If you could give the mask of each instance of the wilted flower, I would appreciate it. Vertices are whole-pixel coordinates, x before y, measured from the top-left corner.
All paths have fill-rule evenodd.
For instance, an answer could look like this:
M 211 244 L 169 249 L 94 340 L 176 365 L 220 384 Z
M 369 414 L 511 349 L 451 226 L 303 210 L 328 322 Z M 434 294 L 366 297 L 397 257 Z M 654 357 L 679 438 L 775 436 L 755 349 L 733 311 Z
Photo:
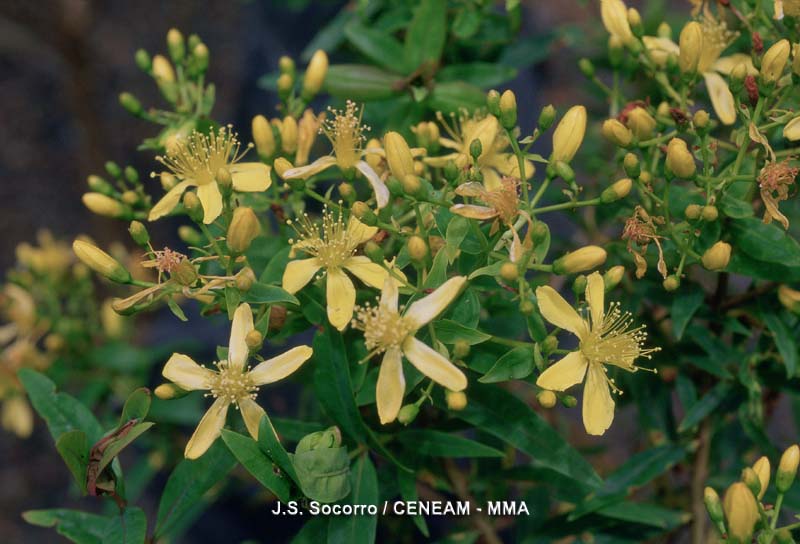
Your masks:
M 655 243 L 658 251 L 658 259 L 657 268 L 663 277 L 667 277 L 667 269 L 663 254 L 663 249 L 660 243 L 661 236 L 657 235 L 658 225 L 664 224 L 664 218 L 659 216 L 654 217 L 647 213 L 640 205 L 634 209 L 634 214 L 627 220 L 623 229 L 622 238 L 628 241 L 627 250 L 634 257 L 637 278 L 642 278 L 647 270 L 647 264 L 645 256 L 650 243 Z M 636 249 L 633 244 L 637 245 Z
M 773 220 L 778 221 L 786 230 L 789 226 L 789 220 L 780 210 L 778 205 L 780 201 L 788 200 L 790 193 L 790 189 L 794 188 L 795 179 L 800 169 L 789 165 L 791 159 L 787 159 L 781 162 L 768 162 L 762 169 L 758 177 L 761 198 L 765 206 L 765 210 L 763 219 L 764 223 L 769 223 Z

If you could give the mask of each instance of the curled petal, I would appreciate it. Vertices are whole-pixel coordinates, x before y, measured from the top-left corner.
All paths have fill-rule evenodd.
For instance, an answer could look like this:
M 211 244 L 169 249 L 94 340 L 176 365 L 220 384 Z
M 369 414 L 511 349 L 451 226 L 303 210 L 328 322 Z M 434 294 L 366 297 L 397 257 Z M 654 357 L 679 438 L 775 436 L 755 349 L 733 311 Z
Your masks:
M 177 184 L 169 191 L 156 203 L 150 211 L 148 217 L 148 221 L 154 221 L 172 212 L 179 202 L 186 189 L 195 184 L 188 179 Z
M 472 219 L 482 220 L 486 220 L 494 218 L 498 216 L 498 212 L 490 207 L 466 204 L 456 204 L 451 207 L 450 211 L 455 214 Z
M 605 284 L 602 276 L 598 272 L 594 272 L 588 276 L 586 289 L 585 291 L 586 299 L 588 303 L 592 320 L 592 326 L 596 327 L 602 322 L 605 311 L 604 306 Z
M 243 368 L 248 358 L 249 353 L 249 349 L 246 342 L 246 337 L 254 328 L 252 311 L 249 304 L 245 303 L 238 306 L 234 314 L 232 323 L 229 343 L 228 360 L 229 364 L 239 368 Z
M 714 72 L 707 72 L 703 74 L 712 104 L 717 115 L 721 122 L 726 125 L 732 125 L 736 120 L 736 114 L 734 98 L 724 79 L 718 74 Z
M 430 294 L 412 303 L 404 315 L 404 319 L 408 322 L 412 329 L 416 330 L 424 326 L 445 310 L 449 305 L 460 293 L 467 280 L 465 276 L 457 276 L 448 280 Z
M 467 385 L 467 380 L 465 374 L 439 353 L 414 337 L 410 336 L 403 342 L 402 349 L 403 353 L 414 366 L 422 373 L 437 383 L 453 391 L 463 391 Z
M 271 184 L 270 168 L 265 164 L 258 162 L 249 162 L 247 163 L 235 163 L 228 168 L 232 178 L 233 187 L 236 191 L 245 192 L 258 192 L 266 190 Z
M 314 175 L 327 169 L 336 164 L 336 159 L 332 156 L 326 156 L 320 158 L 308 165 L 289 169 L 285 171 L 282 177 L 284 179 L 306 179 Z
M 313 352 L 312 348 L 308 346 L 298 346 L 278 356 L 266 360 L 260 363 L 251 370 L 248 374 L 254 385 L 259 386 L 278 381 L 288 376 L 294 372 L 306 361 L 312 356 Z
M 388 188 L 369 164 L 364 161 L 359 161 L 356 165 L 356 169 L 366 177 L 374 192 L 378 208 L 383 208 L 388 204 L 390 195 Z
M 740 64 L 745 64 L 747 75 L 758 75 L 758 71 L 753 64 L 750 54 L 736 53 L 729 56 L 721 57 L 713 64 L 712 69 L 725 75 L 729 75 L 733 68 Z
M 246 397 L 238 401 L 238 405 L 247 429 L 254 440 L 258 440 L 258 433 L 260 422 L 265 414 L 264 409 L 256 402 L 252 399 Z
M 218 398 L 212 405 L 200 421 L 195 431 L 186 446 L 184 455 L 188 459 L 196 459 L 203 455 L 213 443 L 220 435 L 225 423 L 229 403 L 221 398 Z
M 376 227 L 367 225 L 360 221 L 355 217 L 351 215 L 348 221 L 347 230 L 348 237 L 358 244 L 365 243 L 375 236 L 379 229 Z
M 163 376 L 183 389 L 188 391 L 197 390 L 205 390 L 209 388 L 209 384 L 215 373 L 211 370 L 199 365 L 185 354 L 173 353 L 162 371 Z
M 478 182 L 468 182 L 460 185 L 455 189 L 455 193 L 461 196 L 472 197 L 481 197 L 485 195 L 487 191 L 483 184 Z
M 223 206 L 221 193 L 216 182 L 212 182 L 197 187 L 197 195 L 202 205 L 204 213 L 203 222 L 208 225 L 218 218 L 222 211 Z
M 379 418 L 382 424 L 386 424 L 395 420 L 401 407 L 405 389 L 405 380 L 402 367 L 402 353 L 398 348 L 392 347 L 386 351 L 380 367 L 376 390 L 376 401 Z

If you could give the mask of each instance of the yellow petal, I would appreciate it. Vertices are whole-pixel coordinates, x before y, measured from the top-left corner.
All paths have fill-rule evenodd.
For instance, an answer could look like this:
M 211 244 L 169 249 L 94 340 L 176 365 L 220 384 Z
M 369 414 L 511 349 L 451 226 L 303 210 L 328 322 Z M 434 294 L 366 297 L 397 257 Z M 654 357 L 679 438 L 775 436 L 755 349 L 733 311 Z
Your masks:
M 148 218 L 149 221 L 154 221 L 170 213 L 177 205 L 186 189 L 194 184 L 190 181 L 182 181 L 176 185 L 161 198 L 153 207 L 149 213 Z
M 602 435 L 610 426 L 613 420 L 615 403 L 612 399 L 604 368 L 601 364 L 591 364 L 588 369 L 582 409 L 583 422 L 588 434 L 595 435 Z
M 435 157 L 427 157 L 423 159 L 424 163 L 436 168 L 442 168 L 446 166 L 450 161 L 455 161 L 463 155 L 460 153 L 452 153 L 446 155 Z M 458 149 L 461 147 L 457 144 L 453 143 L 454 147 L 452 147 Z
M 481 183 L 477 182 L 468 182 L 458 186 L 455 190 L 455 193 L 461 196 L 472 197 L 480 197 L 486 194 L 486 189 Z
M 597 327 L 602 322 L 604 314 L 604 304 L 605 284 L 602 276 L 598 272 L 594 272 L 588 276 L 585 292 L 586 299 L 589 306 L 592 320 L 592 328 Z
M 209 224 L 218 218 L 222 211 L 222 196 L 216 182 L 212 182 L 197 187 L 197 195 L 202 205 L 204 213 L 203 223 Z
M 294 372 L 306 361 L 312 356 L 313 352 L 312 348 L 308 346 L 297 346 L 282 354 L 264 361 L 255 366 L 248 374 L 254 385 L 259 386 L 278 381 L 288 376 Z
M 725 75 L 729 75 L 736 66 L 740 64 L 745 64 L 747 75 L 758 75 L 759 71 L 754 66 L 750 55 L 740 53 L 736 53 L 729 56 L 721 57 L 712 65 L 712 69 Z
M 382 424 L 386 424 L 395 420 L 402 404 L 405 390 L 405 380 L 403 372 L 401 351 L 395 347 L 387 349 L 380 367 L 376 390 L 376 401 L 379 418 Z
M 450 303 L 459 295 L 462 288 L 465 284 L 467 280 L 465 276 L 457 276 L 448 280 L 430 294 L 412 303 L 404 315 L 404 318 L 414 331 L 424 326 L 445 310 Z
M 391 278 L 386 278 L 382 290 L 380 302 L 380 309 L 383 311 L 394 312 L 398 312 L 398 302 L 399 294 L 397 282 L 392 280 Z
M 412 364 L 422 373 L 437 383 L 453 391 L 460 391 L 465 389 L 467 385 L 467 379 L 464 373 L 439 353 L 414 337 L 410 336 L 403 342 L 402 349 L 404 354 Z
M 330 323 L 340 331 L 344 329 L 351 320 L 355 304 L 356 294 L 353 283 L 341 269 L 336 268 L 334 269 L 328 269 L 327 280 L 327 313 Z
M 308 284 L 321 267 L 321 263 L 314 257 L 309 259 L 295 260 L 288 263 L 285 269 L 282 280 L 282 287 L 289 293 L 294 294 Z
M 800 140 L 800 117 L 795 117 L 790 121 L 786 124 L 783 130 L 783 137 L 791 141 L 795 141 Z
M 714 109 L 721 122 L 726 125 L 732 125 L 736 120 L 736 114 L 734 98 L 725 81 L 720 75 L 714 72 L 707 72 L 703 74 L 708 92 Z
M 196 459 L 203 455 L 213 443 L 220 435 L 226 420 L 227 411 L 229 403 L 219 397 L 212 405 L 200 421 L 195 431 L 186 446 L 184 455 L 188 459 Z
M 499 173 L 495 169 L 487 167 L 480 169 L 483 176 L 483 183 L 488 191 L 495 191 L 502 188 L 502 181 Z
M 264 409 L 256 402 L 252 399 L 246 397 L 238 401 L 238 406 L 248 431 L 254 440 L 258 440 L 258 433 L 260 422 L 265 414 Z
M 230 365 L 243 368 L 248 359 L 249 351 L 246 341 L 246 336 L 254 329 L 253 316 L 249 304 L 245 303 L 238 306 L 234 314 L 229 342 L 228 361 Z
M 302 179 L 306 179 L 336 164 L 336 160 L 335 157 L 329 155 L 321 158 L 308 165 L 300 167 L 292 168 L 284 172 L 282 176 L 283 179 L 293 179 L 297 178 Z
M 204 390 L 209 388 L 209 384 L 215 373 L 211 370 L 199 365 L 186 355 L 177 353 L 173 353 L 162 371 L 163 376 L 183 389 L 188 391 L 197 390 Z
M 26 438 L 30 436 L 32 432 L 34 423 L 34 419 L 32 410 L 26 399 L 22 396 L 15 396 L 6 400 L 2 406 L 2 426 L 7 430 L 14 433 L 21 438 Z
M 384 207 L 388 204 L 390 195 L 388 188 L 369 164 L 364 161 L 359 161 L 356 165 L 356 169 L 366 177 L 372 188 L 375 194 L 377 206 L 379 209 Z
M 368 286 L 376 288 L 381 288 L 389 274 L 387 270 L 378 264 L 373 262 L 365 256 L 352 256 L 343 264 L 344 268 L 353 274 Z
M 265 164 L 257 162 L 249 162 L 245 163 L 238 163 L 231 165 L 228 169 L 231 175 L 233 187 L 236 191 L 245 192 L 258 192 L 266 190 L 271 184 L 270 168 Z
M 375 236 L 379 229 L 377 227 L 364 224 L 355 217 L 351 215 L 348 221 L 347 230 L 348 237 L 354 241 L 359 245 L 368 241 Z
M 535 384 L 544 389 L 555 391 L 563 391 L 572 386 L 583 381 L 587 369 L 588 363 L 579 351 L 575 351 L 568 354 L 560 360 L 549 367 L 540 375 Z
M 455 214 L 468 218 L 479 220 L 488 220 L 497 217 L 498 213 L 497 211 L 491 208 L 477 205 L 461 204 L 451 206 L 450 211 Z
M 587 328 L 584 321 L 575 310 L 561 295 L 549 286 L 541 286 L 536 289 L 536 295 L 540 312 L 545 319 L 554 325 L 569 331 L 581 338 L 586 334 Z

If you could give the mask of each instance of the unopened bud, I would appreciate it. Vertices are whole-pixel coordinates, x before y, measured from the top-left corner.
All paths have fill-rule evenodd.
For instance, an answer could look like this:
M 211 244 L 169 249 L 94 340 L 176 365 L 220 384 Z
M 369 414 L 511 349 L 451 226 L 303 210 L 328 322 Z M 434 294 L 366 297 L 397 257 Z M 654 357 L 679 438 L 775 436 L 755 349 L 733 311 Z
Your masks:
M 725 516 L 727 520 L 728 536 L 729 541 L 736 543 L 743 544 L 750 541 L 756 524 L 759 518 L 758 506 L 751 490 L 743 482 L 736 482 L 729 487 L 725 494 L 723 505 Z
M 388 132 L 384 137 L 384 144 L 386 159 L 391 173 L 397 180 L 403 180 L 406 176 L 414 174 L 414 163 L 410 148 L 403 136 L 396 132 Z
M 617 119 L 607 119 L 602 126 L 602 134 L 607 140 L 619 147 L 626 147 L 630 145 L 633 136 L 631 131 Z
M 256 149 L 259 155 L 262 159 L 266 159 L 272 156 L 276 150 L 276 146 L 275 137 L 271 126 L 266 118 L 262 115 L 256 115 L 252 120 L 252 134 Z
M 150 55 L 143 49 L 138 49 L 135 54 L 134 59 L 136 64 L 139 69 L 145 72 L 150 73 L 152 66 L 152 61 Z
M 365 244 L 364 249 L 364 253 L 369 257 L 371 261 L 382 265 L 385 259 L 385 254 L 381 246 L 374 241 L 370 240 Z
M 585 134 L 587 115 L 586 110 L 584 106 L 572 106 L 559 122 L 553 134 L 553 147 L 552 160 L 567 162 L 571 161 L 582 143 Z
M 574 408 L 577 404 L 577 398 L 571 395 L 563 395 L 561 398 L 562 405 L 567 408 Z
M 150 240 L 149 234 L 144 224 L 139 221 L 132 221 L 129 226 L 129 232 L 131 236 L 135 243 L 141 246 L 146 247 Z
M 292 154 L 297 150 L 298 140 L 298 125 L 296 119 L 290 116 L 285 116 L 280 125 L 281 147 L 284 153 Z
M 328 70 L 329 62 L 327 54 L 322 50 L 317 50 L 312 57 L 306 70 L 303 81 L 302 98 L 307 101 L 313 98 L 320 90 L 324 82 Z
M 778 288 L 777 293 L 779 301 L 786 309 L 795 314 L 800 314 L 800 291 L 795 290 L 785 285 L 780 285 Z
M 784 528 L 779 530 L 775 533 L 775 540 L 776 544 L 795 544 L 795 541 L 790 530 L 788 529 Z
M 477 161 L 479 157 L 483 154 L 483 146 L 481 140 L 476 138 L 472 140 L 469 148 L 470 154 L 473 160 Z
M 633 41 L 633 35 L 628 18 L 628 11 L 623 0 L 602 0 L 600 4 L 601 10 L 601 17 L 603 24 L 608 32 L 613 36 L 618 38 L 625 44 L 629 43 Z
M 602 265 L 606 261 L 607 255 L 606 250 L 598 246 L 586 246 L 565 255 L 553 263 L 553 271 L 557 274 L 570 274 L 582 272 L 590 270 Z
M 402 188 L 405 193 L 412 196 L 418 196 L 422 197 L 424 192 L 424 186 L 421 181 L 420 178 L 415 175 L 406 175 L 401 181 Z
M 654 117 L 643 107 L 637 106 L 630 111 L 627 115 L 626 124 L 636 138 L 640 141 L 646 140 L 652 137 L 654 131 L 657 123 Z
M 167 34 L 167 44 L 170 55 L 173 61 L 177 63 L 183 59 L 186 51 L 184 38 L 181 32 L 175 28 L 171 28 Z
M 549 129 L 553 124 L 555 120 L 556 114 L 556 110 L 552 104 L 549 104 L 541 110 L 539 117 L 537 121 L 537 125 L 540 131 L 545 131 Z
M 629 178 L 622 178 L 617 181 L 605 189 L 601 194 L 601 201 L 604 203 L 610 203 L 626 197 L 630 192 L 632 188 L 632 180 Z
M 703 221 L 710 222 L 717 221 L 719 214 L 717 207 L 712 205 L 708 205 L 703 207 L 701 213 L 701 217 Z
M 710 487 L 705 487 L 704 492 L 704 502 L 710 518 L 717 524 L 722 522 L 724 518 L 724 515 L 720 499 L 716 491 Z
M 496 90 L 490 90 L 487 94 L 487 108 L 489 112 L 496 117 L 500 117 L 500 102 L 501 94 Z
M 774 84 L 782 75 L 788 60 L 791 49 L 790 42 L 786 39 L 782 39 L 770 47 L 763 56 L 762 60 L 760 73 L 761 81 L 766 84 Z
M 785 126 L 783 130 L 783 137 L 791 141 L 796 141 L 800 140 L 800 117 L 796 117 L 788 122 Z
M 201 74 L 207 70 L 209 63 L 209 51 L 207 45 L 200 43 L 193 47 L 192 52 L 194 63 L 193 68 L 196 73 Z
M 87 178 L 87 184 L 90 189 L 95 192 L 105 193 L 113 191 L 110 184 L 102 178 L 96 175 L 89 175 Z
M 672 138 L 668 145 L 666 161 L 666 165 L 675 176 L 685 179 L 690 179 L 694 177 L 696 170 L 696 166 L 694 158 L 688 149 L 685 141 L 679 138 Z
M 292 76 L 288 74 L 283 74 L 278 77 L 277 84 L 277 88 L 279 96 L 284 99 L 289 95 L 294 85 L 294 80 Z
M 742 470 L 741 477 L 741 481 L 747 486 L 754 496 L 758 496 L 761 490 L 761 484 L 758 476 L 754 470 L 750 467 L 746 467 Z
M 252 286 L 256 283 L 257 279 L 252 268 L 246 267 L 236 274 L 234 281 L 236 288 L 241 292 L 246 292 L 250 290 Z
M 143 111 L 142 105 L 139 101 L 135 96 L 128 92 L 124 92 L 119 95 L 119 102 L 123 108 L 134 116 L 138 116 L 142 115 Z
M 284 55 L 279 58 L 278 66 L 280 74 L 287 74 L 294 75 L 296 67 L 294 61 L 291 57 Z
M 500 269 L 500 276 L 505 282 L 509 283 L 513 282 L 517 280 L 519 276 L 519 272 L 518 267 L 516 264 L 509 262 L 504 262 Z
M 455 411 L 460 411 L 465 409 L 467 405 L 467 397 L 463 391 L 454 391 L 446 390 L 445 393 L 446 402 L 449 409 Z
M 96 272 L 117 283 L 128 283 L 131 279 L 131 275 L 125 267 L 107 253 L 90 243 L 82 240 L 74 240 L 72 247 L 75 255 L 87 266 Z
M 578 63 L 579 69 L 584 76 L 590 79 L 594 78 L 595 74 L 595 68 L 593 63 L 587 58 L 581 58 Z
M 166 58 L 161 55 L 154 55 L 152 63 L 152 71 L 153 75 L 159 83 L 174 83 L 176 79 L 174 70 L 170 62 Z
M 351 207 L 351 211 L 353 215 L 364 223 L 370 226 L 377 224 L 377 218 L 371 208 L 367 204 L 362 201 L 355 201 Z
M 572 287 L 572 291 L 577 295 L 581 293 L 585 293 L 588 282 L 586 275 L 580 274 L 574 279 Z
M 468 341 L 462 340 L 457 340 L 454 345 L 453 350 L 453 357 L 456 359 L 462 359 L 470 353 L 471 347 Z
M 796 444 L 785 450 L 781 457 L 776 474 L 775 486 L 779 494 L 784 494 L 790 489 L 795 479 L 800 459 L 800 447 Z
M 685 207 L 684 213 L 685 217 L 689 220 L 697 220 L 701 216 L 703 207 L 699 205 L 695 204 L 690 204 Z
M 556 161 L 554 169 L 556 174 L 563 179 L 568 182 L 573 182 L 575 179 L 575 175 L 574 171 L 571 166 L 567 163 L 562 161 Z
M 159 176 L 159 180 L 162 187 L 164 191 L 169 191 L 175 187 L 178 182 L 176 177 L 172 174 L 168 172 L 162 172 Z
M 705 130 L 708 126 L 710 119 L 710 117 L 707 111 L 701 109 L 696 112 L 693 116 L 693 124 L 696 129 Z
M 345 182 L 339 183 L 338 190 L 340 196 L 346 200 L 350 201 L 356 197 L 356 193 L 354 188 L 352 184 Z
M 98 215 L 115 218 L 121 217 L 124 213 L 124 208 L 120 202 L 110 197 L 100 193 L 92 192 L 86 193 L 82 196 L 82 201 L 89 210 Z
M 416 418 L 419 412 L 419 407 L 415 404 L 409 404 L 402 406 L 398 413 L 397 419 L 399 423 L 403 425 L 407 425 L 413 422 Z
M 771 468 L 769 460 L 766 456 L 761 456 L 752 467 L 758 478 L 760 488 L 757 496 L 758 500 L 762 499 L 769 485 L 770 479 Z
M 156 397 L 162 400 L 171 400 L 180 398 L 188 394 L 188 391 L 184 390 L 173 383 L 165 383 L 155 387 L 154 393 Z
M 411 259 L 418 262 L 423 261 L 428 254 L 428 248 L 427 244 L 423 238 L 417 235 L 409 237 L 407 244 L 408 252 Z
M 666 291 L 671 292 L 677 290 L 680 286 L 680 280 L 678 276 L 674 275 L 671 275 L 663 280 L 662 285 Z
M 195 192 L 186 192 L 183 196 L 183 204 L 186 211 L 190 218 L 195 221 L 201 221 L 204 215 L 201 201 Z
M 722 241 L 718 241 L 713 245 L 703 254 L 701 259 L 704 267 L 711 271 L 723 270 L 729 264 L 732 249 L 730 244 Z
M 539 404 L 544 408 L 553 408 L 556 404 L 558 399 L 556 395 L 553 391 L 549 390 L 543 390 L 538 393 L 536 397 Z
M 230 250 L 235 253 L 243 253 L 249 248 L 251 243 L 259 234 L 261 229 L 259 221 L 253 210 L 248 207 L 240 207 L 235 208 L 227 233 L 226 242 Z
M 223 166 L 223 167 L 218 168 L 215 174 L 215 180 L 221 189 L 230 189 L 233 183 L 232 176 L 228 168 Z
M 264 339 L 262 333 L 257 330 L 253 329 L 245 335 L 245 342 L 251 352 L 259 350 L 261 348 Z
M 273 164 L 273 168 L 277 175 L 282 178 L 284 173 L 294 167 L 287 159 L 282 157 L 278 157 Z
M 640 37 L 643 35 L 643 28 L 642 19 L 639 11 L 634 8 L 628 8 L 627 12 L 627 16 L 628 22 L 632 31 L 635 36 Z
M 517 120 L 517 107 L 516 98 L 512 90 L 507 90 L 502 93 L 499 104 L 500 113 L 499 118 L 501 126 L 509 131 L 516 126 Z
M 697 21 L 691 21 L 685 25 L 680 34 L 679 41 L 679 46 L 680 50 L 678 60 L 679 67 L 682 73 L 691 74 L 696 72 L 698 67 L 699 61 L 703 51 L 703 35 L 702 26 Z
M 175 279 L 180 285 L 187 286 L 191 286 L 195 284 L 198 278 L 198 274 L 196 268 L 188 259 L 184 258 L 178 265 L 174 267 L 171 273 L 171 277 Z
M 198 231 L 191 227 L 187 225 L 183 225 L 178 228 L 178 235 L 180 239 L 188 245 L 198 247 L 203 244 L 203 239 L 201 235 Z
M 622 63 L 624 59 L 624 53 L 625 51 L 623 42 L 617 35 L 611 35 L 608 40 L 608 60 L 612 68 L 618 68 Z

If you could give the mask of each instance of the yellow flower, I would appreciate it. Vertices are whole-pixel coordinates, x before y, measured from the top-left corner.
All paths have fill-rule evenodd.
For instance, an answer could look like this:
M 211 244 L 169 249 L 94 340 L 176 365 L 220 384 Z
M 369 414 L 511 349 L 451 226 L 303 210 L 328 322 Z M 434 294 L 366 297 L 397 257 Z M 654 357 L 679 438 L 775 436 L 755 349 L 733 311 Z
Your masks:
M 435 167 L 445 167 L 451 159 L 460 169 L 468 168 L 472 163 L 470 145 L 476 139 L 480 141 L 482 151 L 477 160 L 479 170 L 482 175 L 485 187 L 490 190 L 500 189 L 502 185 L 501 180 L 503 176 L 520 178 L 519 166 L 516 155 L 504 152 L 511 143 L 501 129 L 500 124 L 496 117 L 490 114 L 485 116 L 476 115 L 471 117 L 464 116 L 451 118 L 452 123 L 447 123 L 442 114 L 438 112 L 437 117 L 450 138 L 443 137 L 439 139 L 440 145 L 454 151 L 446 155 L 424 159 L 425 163 Z M 534 173 L 534 165 L 529 161 L 525 161 L 525 178 L 530 178 Z
M 416 332 L 437 317 L 459 294 L 466 281 L 466 277 L 458 276 L 450 279 L 428 295 L 414 302 L 401 314 L 398 308 L 398 288 L 396 282 L 388 278 L 384 283 L 379 304 L 375 307 L 368 305 L 357 309 L 353 326 L 363 331 L 367 349 L 371 351 L 370 356 L 383 353 L 376 389 L 376 400 L 379 418 L 383 425 L 395 420 L 401 407 L 405 391 L 405 381 L 402 365 L 403 355 L 421 373 L 451 391 L 462 391 L 468 386 L 465 374 L 438 352 L 414 337 Z
M 340 209 L 338 216 L 326 209 L 323 213 L 321 228 L 311 223 L 307 216 L 302 217 L 296 229 L 300 240 L 290 240 L 294 251 L 299 250 L 311 256 L 311 258 L 289 261 L 283 275 L 282 284 L 284 289 L 293 294 L 297 292 L 310 282 L 320 269 L 324 269 L 327 275 L 326 285 L 327 313 L 330 323 L 339 330 L 343 330 L 352 318 L 356 296 L 355 286 L 345 272 L 345 270 L 373 288 L 381 288 L 389 275 L 389 271 L 385 268 L 362 255 L 354 255 L 356 248 L 374 236 L 378 228 L 365 225 L 352 216 L 345 223 Z
M 2 405 L 2 413 L 0 421 L 3 428 L 21 438 L 27 438 L 32 434 L 34 420 L 32 409 L 23 395 L 15 395 L 4 401 Z
M 162 371 L 162 375 L 185 391 L 205 390 L 216 399 L 201 420 L 185 448 L 185 458 L 195 459 L 203 455 L 220 435 L 225 424 L 228 407 L 233 403 L 241 413 L 247 428 L 252 437 L 257 440 L 259 423 L 265 412 L 254 400 L 260 386 L 281 380 L 296 371 L 313 353 L 309 346 L 298 346 L 278 356 L 261 362 L 251 369 L 247 364 L 249 350 L 245 338 L 254 329 L 252 312 L 249 304 L 242 304 L 236 309 L 232 324 L 227 360 L 216 362 L 216 371 L 200 365 L 184 354 L 173 353 Z
M 385 207 L 389 201 L 389 190 L 379 176 L 369 164 L 362 159 L 366 152 L 362 147 L 365 141 L 364 132 L 370 129 L 361 122 L 363 108 L 358 108 L 354 102 L 348 100 L 344 110 L 337 110 L 328 108 L 333 117 L 322 122 L 321 130 L 329 139 L 333 148 L 333 154 L 318 159 L 309 165 L 294 167 L 283 173 L 283 179 L 306 179 L 335 165 L 344 173 L 355 169 L 363 175 L 370 184 L 375 194 L 377 204 L 379 208 Z
M 177 205 L 186 189 L 195 186 L 204 212 L 203 222 L 210 225 L 222 212 L 222 196 L 216 178 L 221 169 L 230 173 L 234 190 L 244 192 L 258 192 L 266 190 L 271 185 L 270 168 L 261 162 L 239 162 L 243 155 L 239 153 L 240 144 L 236 136 L 229 127 L 221 127 L 217 132 L 212 131 L 207 135 L 194 131 L 187 138 L 178 140 L 168 148 L 166 155 L 156 158 L 180 180 L 151 210 L 148 219 L 154 221 L 170 213 Z
M 558 123 L 552 137 L 553 147 L 551 162 L 562 161 L 567 163 L 571 161 L 577 152 L 583 140 L 585 133 L 587 117 L 586 107 L 579 105 L 569 109 Z
M 317 115 L 309 108 L 304 111 L 303 115 L 298 123 L 298 128 L 297 149 L 295 157 L 295 165 L 300 166 L 307 165 L 310 151 L 315 141 L 322 122 L 325 116 L 324 113 Z
M 728 536 L 731 541 L 741 543 L 750 542 L 755 526 L 759 519 L 758 503 L 749 488 L 742 482 L 736 482 L 727 489 L 723 501 L 723 507 L 727 520 Z
M 620 39 L 622 43 L 627 44 L 634 40 L 634 37 L 629 24 L 626 5 L 622 0 L 601 0 L 601 19 L 608 32 L 612 35 Z
M 601 436 L 612 424 L 615 404 L 610 391 L 618 392 L 604 365 L 610 364 L 631 372 L 638 370 L 634 363 L 638 357 L 648 357 L 659 348 L 643 348 L 646 335 L 643 327 L 630 328 L 632 322 L 629 313 L 621 313 L 618 304 L 612 304 L 607 313 L 604 308 L 604 280 L 598 272 L 589 274 L 585 293 L 588 306 L 588 316 L 583 317 L 552 288 L 548 286 L 537 287 L 536 294 L 541 314 L 547 321 L 576 335 L 580 342 L 579 348 L 551 366 L 540 375 L 536 383 L 541 388 L 556 391 L 562 391 L 585 380 L 583 406 L 583 420 L 587 433 Z

